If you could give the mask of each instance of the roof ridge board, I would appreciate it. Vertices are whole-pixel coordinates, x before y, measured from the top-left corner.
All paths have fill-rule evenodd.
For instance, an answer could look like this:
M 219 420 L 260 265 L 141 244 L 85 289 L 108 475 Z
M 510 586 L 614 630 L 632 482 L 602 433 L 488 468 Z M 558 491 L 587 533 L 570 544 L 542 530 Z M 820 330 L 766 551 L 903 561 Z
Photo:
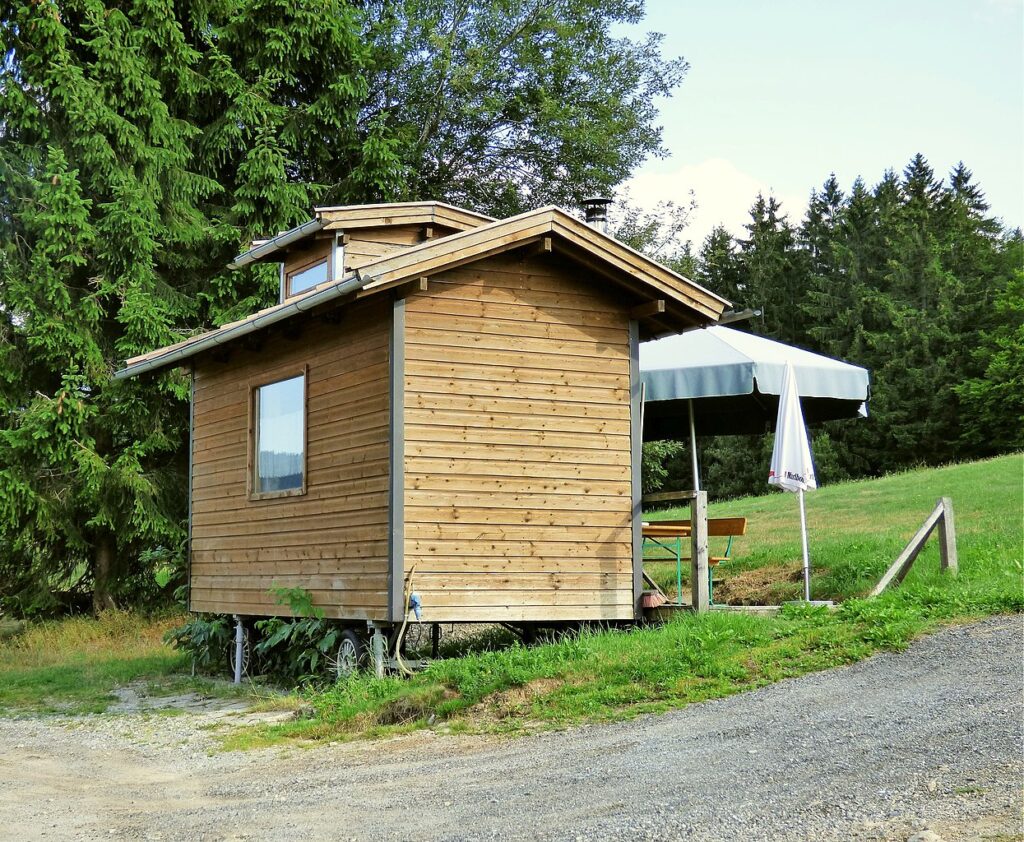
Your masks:
M 711 318 L 716 318 L 729 302 L 676 272 L 645 256 L 616 239 L 578 220 L 561 208 L 552 205 L 525 212 L 519 215 L 445 237 L 415 245 L 362 266 L 360 271 L 374 278 L 361 292 L 367 294 L 399 279 L 404 275 L 379 280 L 380 276 L 409 269 L 422 263 L 422 255 L 431 248 L 443 249 L 446 254 L 461 242 L 470 243 L 499 231 L 514 223 L 519 223 L 532 218 L 547 218 L 542 224 L 542 229 L 525 236 L 541 236 L 548 231 L 558 234 L 571 241 L 575 239 L 565 233 L 577 234 L 579 240 L 606 253 L 594 255 L 614 263 L 621 262 L 630 268 L 644 272 L 648 284 L 669 294 L 681 303 L 694 309 Z M 615 261 L 613 250 L 623 253 L 632 260 Z M 668 284 L 669 279 L 697 291 L 698 295 L 693 295 L 677 284 Z M 661 280 L 652 269 L 667 276 Z M 701 300 L 700 293 L 706 294 L 708 300 Z M 425 272 L 433 268 L 428 266 L 420 270 Z M 559 223 L 566 233 L 558 231 Z
M 558 207 L 552 207 L 560 218 L 571 220 L 574 226 L 582 231 L 598 235 L 598 243 L 602 240 L 612 243 L 647 264 L 652 264 L 667 273 L 682 280 L 726 306 L 731 305 L 731 302 L 689 278 L 665 266 L 659 262 L 643 254 L 620 240 L 585 223 Z
M 249 249 L 236 255 L 229 266 L 244 265 L 277 253 L 288 242 L 280 242 L 299 232 L 303 232 L 299 239 L 304 239 L 307 234 L 314 234 L 325 228 L 326 224 L 323 215 L 332 211 L 350 210 L 355 212 L 360 211 L 381 210 L 389 208 L 405 211 L 412 211 L 418 209 L 432 209 L 434 218 L 438 217 L 437 210 L 445 210 L 445 219 L 455 222 L 459 216 L 464 217 L 463 222 L 470 220 L 482 220 L 486 225 L 495 220 L 491 217 L 443 202 L 427 201 L 426 202 L 386 203 L 329 207 L 315 207 L 313 218 L 269 237 L 261 239 L 254 239 Z M 408 224 L 416 224 L 420 220 L 409 220 Z M 259 251 L 258 255 L 252 254 Z
M 314 213 L 318 214 L 335 211 L 352 210 L 365 210 L 389 208 L 406 209 L 428 207 L 453 211 L 489 221 L 495 221 L 494 217 L 445 202 L 434 200 L 416 202 L 384 203 L 371 203 L 351 205 L 320 206 L 314 207 Z
M 516 228 L 512 223 L 519 224 L 532 217 L 543 217 L 546 209 L 539 209 L 465 231 L 417 244 L 403 250 L 382 256 L 377 260 L 360 266 L 361 273 L 375 277 L 364 289 L 368 291 L 376 288 L 389 281 L 379 282 L 376 276 L 381 273 L 385 274 L 391 271 L 398 271 L 421 263 L 423 254 L 433 249 L 439 250 L 445 253 L 456 250 L 453 246 L 460 243 L 481 240 L 486 243 L 491 239 L 501 239 L 503 235 L 498 232 L 496 237 L 489 236 L 509 227 Z M 525 236 L 541 236 L 551 230 L 551 220 L 539 219 L 539 230 Z M 519 231 L 530 231 L 530 225 Z M 395 264 L 394 270 L 387 264 Z
M 501 234 L 510 222 L 521 222 L 535 216 L 544 220 L 534 229 L 527 228 L 518 230 L 518 236 L 524 239 L 539 238 L 549 233 L 557 235 L 576 247 L 591 251 L 593 256 L 632 276 L 635 271 L 640 270 L 646 278 L 637 280 L 711 320 L 716 320 L 728 302 L 675 272 L 552 205 L 530 211 L 435 241 L 429 241 L 394 254 L 388 254 L 359 268 L 373 279 L 358 294 L 368 295 L 419 273 L 428 273 L 439 265 L 452 267 L 457 262 L 443 258 L 453 251 L 453 241 L 460 240 L 470 246 L 476 240 L 481 247 L 491 239 L 502 241 L 513 234 Z M 501 249 L 474 249 L 468 260 L 480 259 L 496 253 Z M 441 249 L 441 253 L 434 261 L 423 254 L 431 248 Z M 707 293 L 708 298 L 702 301 L 699 293 Z M 557 223 L 570 219 L 570 225 L 561 224 Z

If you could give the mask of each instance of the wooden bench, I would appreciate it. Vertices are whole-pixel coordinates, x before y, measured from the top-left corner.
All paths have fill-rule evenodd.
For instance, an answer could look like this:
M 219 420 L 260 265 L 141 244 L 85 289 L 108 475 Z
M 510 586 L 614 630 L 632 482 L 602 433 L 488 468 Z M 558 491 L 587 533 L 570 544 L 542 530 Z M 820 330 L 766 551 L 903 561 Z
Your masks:
M 643 523 L 642 532 L 645 548 L 649 540 L 655 545 L 674 553 L 677 564 L 677 599 L 681 598 L 681 581 L 682 539 L 691 537 L 691 520 L 663 520 Z M 708 537 L 727 537 L 728 541 L 723 555 L 709 555 L 709 602 L 713 602 L 713 575 L 714 567 L 730 558 L 734 537 L 746 535 L 746 518 L 740 517 L 708 518 Z M 667 545 L 664 540 L 675 540 L 675 548 Z

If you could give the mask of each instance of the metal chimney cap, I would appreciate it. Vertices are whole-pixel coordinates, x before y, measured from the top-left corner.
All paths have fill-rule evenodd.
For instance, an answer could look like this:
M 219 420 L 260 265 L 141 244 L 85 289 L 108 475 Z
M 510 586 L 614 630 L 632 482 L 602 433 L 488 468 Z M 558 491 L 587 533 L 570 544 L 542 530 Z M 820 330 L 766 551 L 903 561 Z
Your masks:
M 608 197 L 595 196 L 582 199 L 581 203 L 584 211 L 585 221 L 602 231 L 606 231 L 607 225 L 607 214 L 608 206 L 613 203 L 613 199 Z
M 582 207 L 586 213 L 606 211 L 608 206 L 613 203 L 613 199 L 609 197 L 597 196 L 593 196 L 582 199 Z

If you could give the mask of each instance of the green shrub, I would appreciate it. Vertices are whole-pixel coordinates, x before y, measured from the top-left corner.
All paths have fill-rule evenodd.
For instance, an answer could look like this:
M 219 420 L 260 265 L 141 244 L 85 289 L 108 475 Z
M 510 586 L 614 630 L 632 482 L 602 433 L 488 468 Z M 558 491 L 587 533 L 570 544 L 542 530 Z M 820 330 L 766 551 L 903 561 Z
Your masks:
M 190 655 L 197 670 L 209 672 L 216 666 L 219 670 L 233 634 L 229 618 L 223 615 L 196 614 L 183 625 L 169 630 L 164 637 L 164 641 L 171 644 L 176 649 Z

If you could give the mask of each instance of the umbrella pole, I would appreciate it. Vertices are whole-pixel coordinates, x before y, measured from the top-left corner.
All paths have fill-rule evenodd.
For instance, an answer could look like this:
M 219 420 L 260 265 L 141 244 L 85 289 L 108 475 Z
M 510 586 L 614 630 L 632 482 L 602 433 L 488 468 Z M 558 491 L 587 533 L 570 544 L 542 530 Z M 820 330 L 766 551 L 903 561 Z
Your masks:
M 700 491 L 700 482 L 698 460 L 697 445 L 695 429 L 695 422 L 693 400 L 689 398 L 688 402 L 689 410 L 689 426 L 691 446 L 692 476 L 693 474 L 693 491 Z
M 810 602 L 810 567 L 804 496 L 804 492 L 802 489 L 798 491 L 800 515 L 801 527 L 804 591 L 804 600 Z

